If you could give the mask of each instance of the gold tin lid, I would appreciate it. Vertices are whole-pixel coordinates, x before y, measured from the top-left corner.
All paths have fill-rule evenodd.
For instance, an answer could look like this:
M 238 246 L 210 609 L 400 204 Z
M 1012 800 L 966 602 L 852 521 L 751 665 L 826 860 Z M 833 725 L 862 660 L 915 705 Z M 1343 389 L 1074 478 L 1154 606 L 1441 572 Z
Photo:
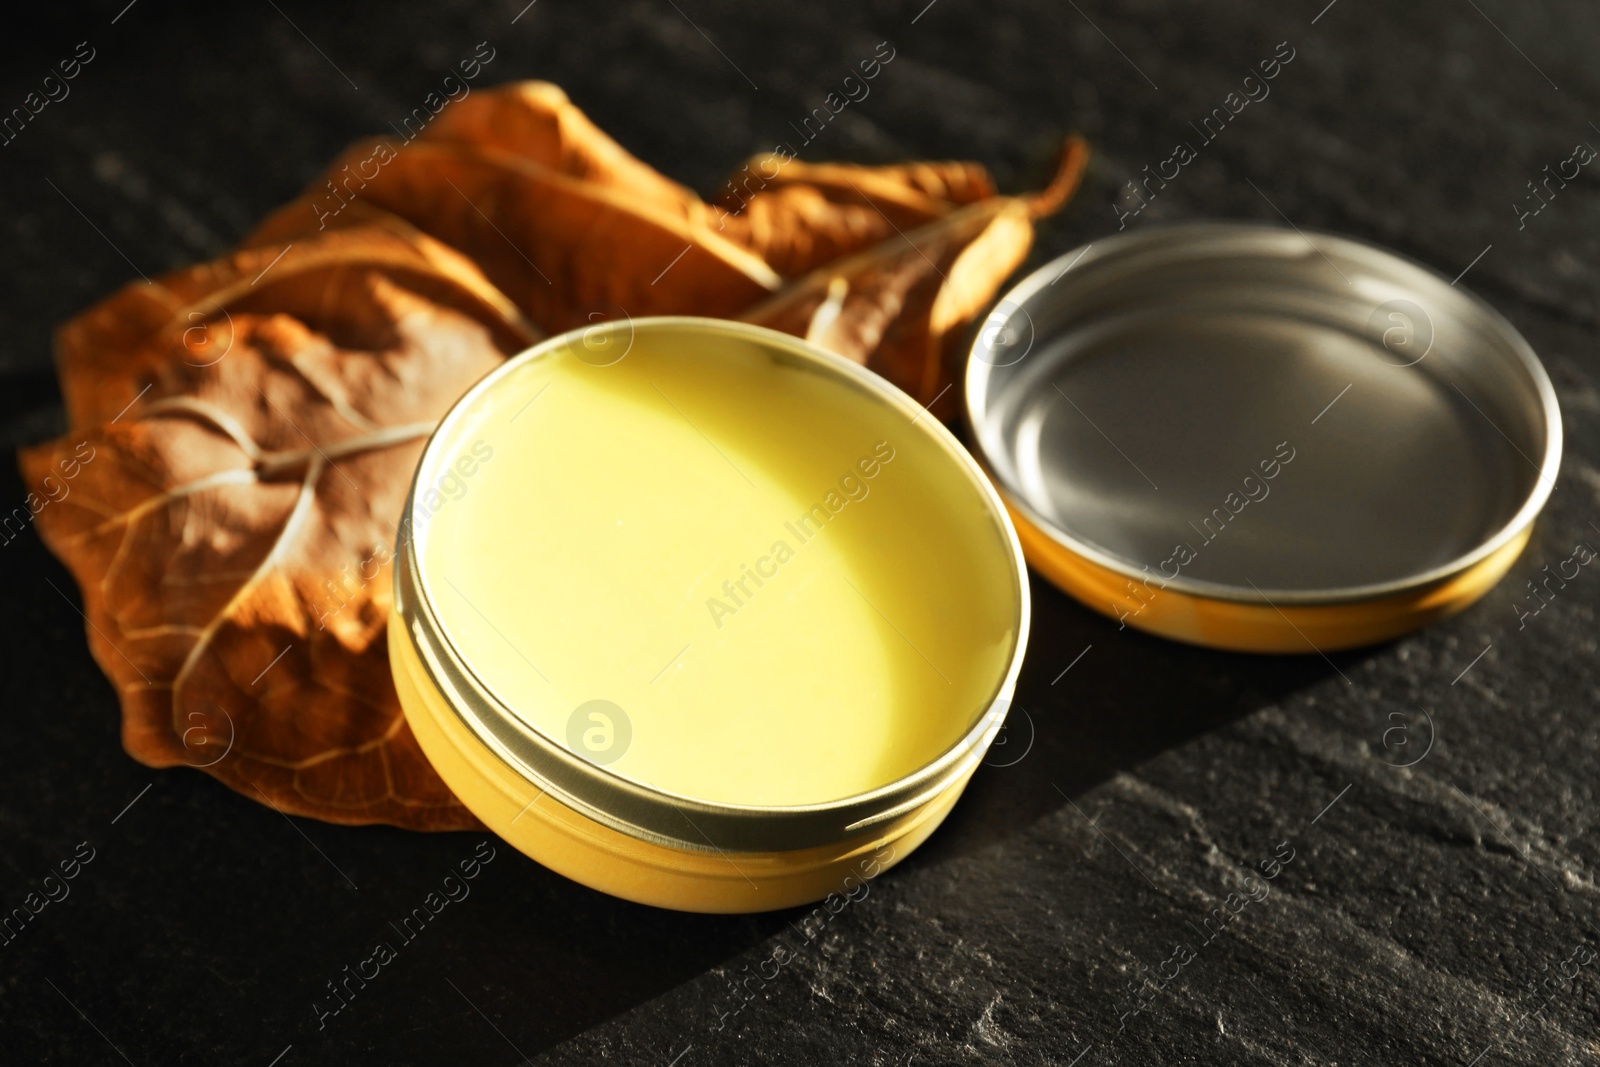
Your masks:
M 1258 652 L 1320 652 L 1386 640 L 1469 605 L 1503 576 L 1525 544 L 1559 467 L 1563 433 L 1554 389 L 1531 347 L 1500 314 L 1447 279 L 1396 254 L 1352 239 L 1251 224 L 1200 224 L 1155 229 L 1101 239 L 1038 270 L 1006 295 L 976 336 L 966 369 L 966 414 L 977 449 L 1012 513 L 1030 563 L 1069 594 L 1127 626 L 1209 647 Z
M 1022 552 L 1001 501 L 976 463 L 947 430 L 900 390 L 863 368 L 792 336 L 711 318 L 664 317 L 606 323 L 545 341 L 494 370 L 456 403 L 425 447 L 402 518 L 393 615 L 427 677 L 465 729 L 530 786 L 611 830 L 669 849 L 742 853 L 786 852 L 833 844 L 870 831 L 960 788 L 1002 725 L 1026 647 L 1030 606 Z M 963 681 L 938 650 L 981 639 L 989 643 L 969 682 L 979 697 L 951 712 L 951 736 L 910 767 L 858 792 L 801 803 L 763 803 L 694 795 L 658 758 L 646 774 L 627 759 L 600 758 L 558 725 L 568 712 L 629 690 L 633 750 L 684 725 L 645 706 L 669 682 L 689 689 L 676 707 L 695 710 L 694 693 L 710 693 L 732 658 L 762 650 L 807 655 L 809 635 L 785 629 L 782 598 L 811 596 L 814 586 L 765 594 L 774 613 L 764 633 L 751 624 L 732 637 L 699 602 L 716 600 L 726 562 L 684 549 L 735 520 L 745 487 L 769 481 L 761 456 L 796 458 L 795 471 L 832 469 L 826 427 L 861 423 L 859 435 L 868 449 L 880 431 L 898 457 L 878 475 L 870 496 L 850 497 L 862 528 L 847 536 L 881 555 L 854 564 L 887 568 L 893 553 L 943 563 L 926 574 L 925 608 L 900 618 L 890 602 L 866 605 L 885 622 L 884 641 L 916 639 L 928 667 L 958 689 Z M 651 647 L 691 646 L 666 665 L 621 651 L 562 661 L 552 648 L 593 631 L 623 646 L 646 625 L 650 590 L 618 594 L 617 574 L 626 565 L 656 589 L 681 588 L 700 629 L 680 632 L 675 608 L 663 609 Z M 538 548 L 552 524 L 578 524 L 566 533 L 600 546 L 633 521 L 628 501 L 660 503 L 698 477 L 715 481 L 721 509 L 655 509 L 656 523 L 625 559 L 599 547 L 586 561 L 545 556 Z M 630 493 L 619 489 L 670 435 L 684 448 L 703 448 L 704 467 Z M 541 593 L 562 569 L 589 566 L 595 593 L 586 603 L 551 602 Z M 875 592 L 862 570 L 830 575 L 838 561 L 817 547 L 809 562 L 784 563 L 796 580 L 844 578 Z M 965 570 L 985 577 L 983 601 L 957 611 L 935 592 Z M 502 532 L 472 528 L 515 500 L 526 501 L 526 549 Z M 477 443 L 494 458 L 477 463 L 460 498 L 433 493 Z M 774 530 L 835 490 L 799 478 L 795 505 L 770 514 Z M 592 495 L 576 497 L 545 475 L 558 468 L 591 480 Z M 897 690 L 892 677 L 854 695 L 863 714 Z M 916 528 L 926 522 L 919 544 L 874 544 L 874 532 Z M 788 696 L 758 683 L 746 695 L 750 716 Z M 714 734 L 704 747 L 681 745 L 683 760 L 730 758 Z M 636 451 L 608 448 L 607 426 L 647 445 Z M 809 748 L 753 754 L 753 761 L 806 760 Z M 500 640 L 527 664 L 525 671 L 508 655 L 489 653 Z M 781 376 L 766 386 L 740 377 L 758 371 Z M 499 562 L 473 578 L 468 563 Z M 689 388 L 696 373 L 712 393 Z M 529 636 L 543 633 L 550 645 L 536 648 Z M 911 509 L 897 525 L 889 508 Z M 829 662 L 813 662 L 804 669 L 828 672 Z M 654 552 L 639 571 L 638 551 Z

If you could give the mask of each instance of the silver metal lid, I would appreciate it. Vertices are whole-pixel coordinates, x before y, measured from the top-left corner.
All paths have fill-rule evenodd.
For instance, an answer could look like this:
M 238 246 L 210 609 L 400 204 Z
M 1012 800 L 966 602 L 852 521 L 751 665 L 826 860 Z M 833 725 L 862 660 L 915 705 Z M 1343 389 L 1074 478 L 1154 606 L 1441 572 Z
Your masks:
M 1524 533 L 1550 493 L 1562 450 L 1561 424 L 1554 390 L 1530 346 L 1495 310 L 1434 272 L 1387 251 L 1348 238 L 1249 224 L 1202 224 L 1149 230 L 1102 239 L 1035 272 L 1007 295 L 977 337 L 967 369 L 967 412 L 978 448 L 1015 513 L 1064 551 L 1134 580 L 1160 573 L 1162 588 L 1199 597 L 1280 605 L 1365 601 L 1418 588 L 1460 574 Z

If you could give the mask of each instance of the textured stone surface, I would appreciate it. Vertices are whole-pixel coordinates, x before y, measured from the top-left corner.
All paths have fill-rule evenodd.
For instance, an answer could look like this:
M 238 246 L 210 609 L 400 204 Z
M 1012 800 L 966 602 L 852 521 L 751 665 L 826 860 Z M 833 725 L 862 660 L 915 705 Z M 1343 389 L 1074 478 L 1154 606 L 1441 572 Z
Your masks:
M 97 57 L 0 155 L 7 299 L 0 300 L 0 421 L 8 446 L 58 431 L 62 417 L 47 353 L 50 327 L 142 270 L 150 274 L 219 253 L 353 137 L 397 121 L 483 39 L 498 49 L 487 78 L 548 77 L 643 158 L 708 194 L 737 160 L 779 142 L 882 39 L 898 52 L 871 92 L 801 152 L 805 159 L 979 158 L 1014 188 L 1032 179 L 1055 133 L 1080 128 L 1102 149 L 1081 200 L 1042 233 L 1038 261 L 1115 230 L 1114 189 L 1171 147 L 1285 40 L 1296 55 L 1271 86 L 1129 225 L 1214 216 L 1282 220 L 1381 241 L 1462 280 L 1508 315 L 1546 360 L 1564 408 L 1569 452 L 1551 505 L 1511 577 L 1470 612 L 1394 644 L 1333 658 L 1255 658 L 1194 650 L 1121 631 L 1036 581 L 1037 622 L 1019 697 L 1037 736 L 1016 765 L 983 769 L 943 831 L 828 923 L 797 913 L 722 919 L 661 913 L 589 893 L 503 848 L 472 887 L 320 1031 L 311 1004 L 475 847 L 476 839 L 290 822 L 194 773 L 146 771 L 120 753 L 113 695 L 88 657 L 71 584 L 30 532 L 0 547 L 8 727 L 0 776 L 0 908 L 13 908 L 84 841 L 95 857 L 0 955 L 0 1059 L 21 1063 L 421 1063 L 918 1063 L 1576 1064 L 1600 1061 L 1600 964 L 1562 976 L 1562 962 L 1597 947 L 1596 575 L 1586 572 L 1521 631 L 1512 606 L 1524 581 L 1586 539 L 1600 546 L 1599 201 L 1588 171 L 1520 230 L 1512 202 L 1580 140 L 1600 145 L 1587 103 L 1600 96 L 1600 8 L 1574 2 L 1200 4 L 1140 2 L 745 5 L 707 1 L 568 4 L 211 5 L 113 1 L 14 24 L 0 44 L 0 110 L 10 110 L 85 38 Z M 1210 942 L 1203 920 L 1285 841 L 1294 860 Z M 1193 955 L 1140 1013 L 1129 987 L 1182 943 Z M 729 984 L 762 971 L 778 946 L 794 959 L 736 996 Z M 21 499 L 16 471 L 0 464 L 0 499 Z

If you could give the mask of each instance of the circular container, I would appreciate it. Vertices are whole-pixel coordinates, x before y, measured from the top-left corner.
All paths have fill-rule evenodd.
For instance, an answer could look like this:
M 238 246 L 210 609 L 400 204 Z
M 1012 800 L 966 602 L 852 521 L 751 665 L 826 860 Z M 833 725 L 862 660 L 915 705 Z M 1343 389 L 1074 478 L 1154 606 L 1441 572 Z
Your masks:
M 657 906 L 707 913 L 780 909 L 848 891 L 903 858 L 940 824 L 1003 723 L 1025 648 L 1030 607 L 1022 552 L 1000 500 L 973 459 L 938 421 L 878 375 L 802 341 L 762 328 L 709 319 L 658 318 L 609 323 L 548 340 L 498 367 L 455 404 L 425 447 L 402 520 L 389 641 L 394 678 L 410 728 L 446 784 L 491 829 L 544 866 L 606 893 Z
M 1030 563 L 1066 592 L 1125 625 L 1204 646 L 1256 652 L 1321 652 L 1387 640 L 1471 604 L 1501 578 L 1523 548 L 1558 470 L 1563 434 L 1554 390 L 1533 351 L 1503 317 L 1447 279 L 1395 254 L 1351 239 L 1250 224 L 1205 224 L 1156 229 L 1102 239 L 1039 270 L 1006 295 L 973 342 L 966 373 L 966 415 L 983 462 L 1003 494 Z

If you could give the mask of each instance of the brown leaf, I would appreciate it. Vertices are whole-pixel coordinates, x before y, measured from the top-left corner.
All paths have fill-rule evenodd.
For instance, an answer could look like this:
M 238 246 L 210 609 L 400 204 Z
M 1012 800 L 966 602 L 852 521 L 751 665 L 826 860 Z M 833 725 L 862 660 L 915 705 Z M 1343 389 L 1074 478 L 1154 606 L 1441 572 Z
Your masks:
M 781 275 L 793 278 L 832 260 L 859 251 L 895 233 L 916 228 L 945 215 L 961 204 L 994 196 L 993 183 L 980 165 L 969 163 L 936 163 L 889 167 L 870 167 L 845 164 L 805 164 L 783 153 L 753 158 L 729 182 L 718 200 L 723 209 L 715 221 L 716 229 L 761 255 Z
M 471 266 L 432 242 L 379 228 L 350 230 L 295 242 L 287 253 L 256 249 L 124 290 L 63 330 L 62 365 L 76 432 L 21 454 L 24 477 L 35 487 L 77 465 L 66 495 L 38 515 L 40 535 L 73 573 L 83 592 L 91 649 L 122 697 L 124 743 L 132 756 L 154 767 L 189 764 L 287 812 L 352 823 L 385 822 L 422 829 L 466 828 L 477 824 L 432 771 L 403 720 L 390 676 L 384 637 L 394 533 L 413 467 L 435 422 L 468 385 L 535 336 Z
M 525 82 L 476 92 L 450 106 L 420 132 L 405 130 L 413 144 L 444 143 L 486 150 L 621 196 L 627 204 L 676 217 L 689 225 L 673 254 L 697 235 L 714 235 L 756 254 L 778 275 L 795 278 L 827 261 L 865 248 L 900 229 L 911 229 L 946 214 L 956 206 L 995 195 L 992 180 L 980 165 L 962 162 L 919 163 L 887 167 L 804 163 L 787 156 L 755 157 L 729 180 L 715 207 L 638 160 L 595 126 L 556 85 Z M 372 158 L 372 148 L 358 148 L 339 161 L 311 188 L 324 212 L 338 208 L 340 199 L 364 197 L 362 162 Z M 603 296 L 578 301 L 589 310 L 609 303 L 645 315 L 625 301 Z M 585 236 L 576 226 L 543 229 L 546 240 Z M 725 283 L 720 277 L 689 274 L 689 280 L 702 280 L 708 298 Z M 666 261 L 640 256 L 651 279 Z M 569 260 L 596 252 L 576 250 L 549 258 Z M 450 236 L 413 217 L 425 230 L 450 242 Z M 558 325 L 526 304 L 541 323 L 554 330 Z M 407 150 L 404 138 L 387 142 L 397 153 Z M 314 215 L 318 202 L 315 198 L 302 211 Z M 507 279 L 492 269 L 489 276 L 504 285 Z M 537 265 L 547 260 L 529 252 L 528 258 Z M 599 253 L 616 264 L 617 252 Z
M 996 197 L 978 200 L 916 230 L 888 237 L 864 252 L 824 265 L 741 316 L 744 320 L 805 337 L 879 372 L 946 420 L 957 408 L 952 388 L 961 362 L 960 346 L 974 317 L 985 308 L 1000 286 L 1025 258 L 1032 241 L 1031 219 L 1057 209 L 1078 185 L 1087 159 L 1087 147 L 1074 138 L 1065 145 L 1054 177 L 1047 189 L 1030 198 Z
M 910 229 L 948 212 L 954 205 L 994 195 L 993 184 L 982 167 L 969 163 L 939 163 L 884 167 L 802 163 L 788 156 L 755 157 L 729 180 L 715 207 L 638 160 L 592 123 L 557 86 L 541 82 L 525 82 L 471 94 L 420 131 L 419 140 L 457 143 L 503 152 L 592 185 L 603 187 L 712 231 L 757 254 L 781 276 L 792 277 L 884 238 L 895 224 Z M 858 185 L 878 203 L 870 207 L 853 185 Z
M 154 284 L 134 284 L 62 326 L 55 335 L 56 359 L 71 428 L 83 428 L 110 420 L 150 387 L 153 398 L 189 390 L 229 350 L 231 311 L 263 310 L 312 315 L 339 331 L 363 329 L 366 305 L 343 305 L 338 296 L 361 268 L 382 269 L 433 297 L 491 324 L 497 344 L 530 344 L 539 337 L 535 328 L 465 257 L 393 217 L 370 209 L 359 234 L 307 238 L 302 232 L 167 276 Z
M 625 150 L 589 120 L 558 87 L 548 82 L 526 81 L 477 92 L 446 108 L 438 119 L 421 130 L 420 140 L 450 142 L 498 150 L 579 180 L 626 194 L 638 201 L 703 224 L 709 217 L 709 209 L 692 191 L 669 180 Z
M 946 213 L 952 208 L 998 195 L 991 177 L 982 165 L 965 161 L 922 162 L 890 166 L 869 166 L 841 163 L 806 163 L 779 153 L 755 157 L 729 182 L 730 189 L 719 197 L 719 203 L 736 208 L 751 192 L 741 177 L 760 178 L 759 189 L 808 188 L 836 204 L 871 204 L 890 213 L 907 210 L 926 217 Z
M 466 255 L 539 326 L 553 333 L 588 324 L 593 316 L 680 314 L 732 316 L 777 288 L 781 280 L 762 259 L 708 227 L 607 186 L 586 182 L 499 149 L 417 140 L 397 148 L 384 140 L 358 144 L 336 160 L 321 188 L 272 216 L 251 239 L 252 244 L 334 221 L 348 206 L 364 205 L 388 211 Z

